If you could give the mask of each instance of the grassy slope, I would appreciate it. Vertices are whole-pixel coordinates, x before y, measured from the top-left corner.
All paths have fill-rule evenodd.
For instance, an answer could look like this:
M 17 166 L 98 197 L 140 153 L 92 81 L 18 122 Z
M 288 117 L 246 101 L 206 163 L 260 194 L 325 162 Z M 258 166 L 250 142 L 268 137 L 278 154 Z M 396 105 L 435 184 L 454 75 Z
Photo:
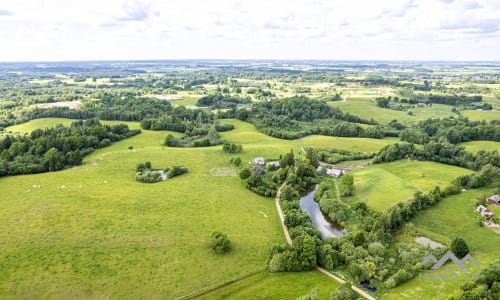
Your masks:
M 373 98 L 369 97 L 349 97 L 345 102 L 343 101 L 329 102 L 329 105 L 340 108 L 341 110 L 366 119 L 373 119 L 382 124 L 386 124 L 395 119 L 405 124 L 414 124 L 424 119 L 456 115 L 451 112 L 452 106 L 435 104 L 428 108 L 418 107 L 410 109 L 414 112 L 413 116 L 408 115 L 406 111 L 393 110 L 379 107 L 376 104 Z
M 444 187 L 459 175 L 470 173 L 470 170 L 452 166 L 431 162 L 401 160 L 385 164 L 376 164 L 353 172 L 356 194 L 359 199 L 366 202 L 369 206 L 378 211 L 384 211 L 397 202 L 408 200 L 418 190 L 426 192 L 430 190 L 436 185 Z
M 0 178 L 2 192 L 0 216 L 2 231 L 0 231 L 2 272 L 0 276 L 0 295 L 16 298 L 39 296 L 43 298 L 78 297 L 140 297 L 145 295 L 172 298 L 264 268 L 265 255 L 271 243 L 283 240 L 273 202 L 251 193 L 242 186 L 237 177 L 214 176 L 218 168 L 228 168 L 227 158 L 219 148 L 189 149 L 163 149 L 160 145 L 166 132 L 145 132 L 140 135 L 98 151 L 85 159 L 85 164 L 80 167 L 54 173 Z M 185 165 L 192 171 L 188 174 L 162 183 L 148 185 L 134 182 L 135 164 L 150 160 L 154 166 L 164 167 L 176 164 Z M 208 251 L 209 235 L 214 230 L 220 230 L 228 234 L 234 245 L 234 250 L 227 256 L 216 256 Z M 134 145 L 135 152 L 128 152 L 128 145 Z M 39 190 L 31 185 L 40 185 Z M 58 189 L 63 184 L 67 189 Z
M 494 192 L 494 188 L 488 187 L 470 191 L 443 199 L 439 204 L 418 215 L 413 221 L 417 230 L 422 234 L 449 246 L 453 238 L 460 237 L 464 238 L 468 244 L 471 254 L 478 262 L 480 266 L 467 265 L 470 271 L 475 272 L 485 267 L 500 257 L 500 234 L 494 233 L 497 229 L 479 227 L 477 223 L 477 213 L 475 209 L 476 198 L 481 195 L 489 195 Z M 429 280 L 417 277 L 397 288 L 381 292 L 380 299 L 445 299 L 450 293 L 458 288 L 465 280 L 465 273 L 459 272 L 459 279 L 455 281 Z M 403 239 L 413 235 L 407 233 L 399 237 Z

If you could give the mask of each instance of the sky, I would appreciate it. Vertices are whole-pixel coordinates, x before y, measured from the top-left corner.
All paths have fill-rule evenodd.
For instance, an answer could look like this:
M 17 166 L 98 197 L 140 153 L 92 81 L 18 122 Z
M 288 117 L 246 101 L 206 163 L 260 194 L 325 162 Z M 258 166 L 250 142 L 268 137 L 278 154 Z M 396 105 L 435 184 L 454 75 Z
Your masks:
M 269 0 L 148 0 L 0 0 L 0 61 L 119 60 L 180 59 L 307 59 L 330 60 L 500 60 L 500 0 Z

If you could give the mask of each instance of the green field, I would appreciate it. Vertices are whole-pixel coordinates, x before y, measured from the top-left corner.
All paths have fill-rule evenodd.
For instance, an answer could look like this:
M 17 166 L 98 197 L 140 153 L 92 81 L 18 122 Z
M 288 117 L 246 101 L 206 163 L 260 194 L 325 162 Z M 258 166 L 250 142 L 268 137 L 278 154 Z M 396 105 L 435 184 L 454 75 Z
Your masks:
M 477 220 L 478 214 L 475 210 L 476 197 L 483 195 L 490 195 L 496 189 L 489 187 L 475 190 L 470 190 L 460 194 L 443 199 L 439 204 L 419 214 L 412 222 L 414 226 L 420 233 L 446 245 L 450 246 L 451 240 L 456 237 L 463 237 L 468 244 L 471 255 L 479 262 L 478 267 L 469 263 L 466 265 L 471 273 L 484 268 L 500 257 L 500 234 L 494 232 L 498 229 L 479 227 Z M 394 289 L 386 291 L 381 291 L 380 299 L 445 299 L 452 292 L 460 287 L 466 279 L 464 271 L 459 271 L 458 280 L 427 280 L 418 276 L 408 282 Z
M 437 104 L 433 104 L 432 107 L 416 107 L 410 109 L 415 115 L 409 115 L 406 111 L 402 111 L 378 107 L 373 97 L 348 97 L 346 102 L 342 101 L 329 102 L 330 106 L 337 107 L 343 111 L 369 120 L 372 118 L 381 124 L 386 124 L 395 119 L 404 124 L 415 124 L 420 121 L 430 118 L 436 118 L 456 115 L 451 111 L 452 106 Z
M 354 179 L 356 193 L 356 197 L 365 202 L 372 208 L 381 212 L 398 202 L 409 200 L 415 192 L 420 191 L 427 192 L 437 185 L 443 188 L 449 184 L 452 180 L 458 176 L 470 173 L 472 171 L 458 167 L 431 162 L 402 160 L 384 164 L 374 164 L 362 169 L 356 170 L 352 172 Z
M 200 297 L 200 299 L 280 299 L 293 299 L 308 294 L 313 288 L 318 288 L 320 299 L 328 299 L 331 292 L 339 286 L 338 283 L 318 272 L 284 273 L 271 273 L 263 272 L 232 284 Z
M 468 142 L 461 144 L 464 145 L 466 150 L 473 153 L 476 153 L 481 150 L 491 151 L 495 150 L 500 151 L 500 142 L 488 141 L 471 141 L 473 142 Z
M 473 121 L 480 121 L 484 120 L 489 121 L 496 120 L 500 120 L 500 112 L 492 110 L 488 111 L 484 110 L 466 110 L 461 113 L 468 118 Z

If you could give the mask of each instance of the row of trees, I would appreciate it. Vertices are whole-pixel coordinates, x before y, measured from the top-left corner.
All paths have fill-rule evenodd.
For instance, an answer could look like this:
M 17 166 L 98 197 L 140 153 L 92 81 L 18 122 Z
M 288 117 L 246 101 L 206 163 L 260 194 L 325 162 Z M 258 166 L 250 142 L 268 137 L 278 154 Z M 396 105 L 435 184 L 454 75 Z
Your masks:
M 489 164 L 496 167 L 500 167 L 500 155 L 497 150 L 489 151 L 481 150 L 474 154 L 466 151 L 463 145 L 455 145 L 447 142 L 445 139 L 436 142 L 432 141 L 424 145 L 423 149 L 415 147 L 415 145 L 410 143 L 403 143 L 391 144 L 384 147 L 375 155 L 373 162 L 378 163 L 389 162 L 401 159 L 414 159 L 432 161 L 469 168 L 476 171 Z

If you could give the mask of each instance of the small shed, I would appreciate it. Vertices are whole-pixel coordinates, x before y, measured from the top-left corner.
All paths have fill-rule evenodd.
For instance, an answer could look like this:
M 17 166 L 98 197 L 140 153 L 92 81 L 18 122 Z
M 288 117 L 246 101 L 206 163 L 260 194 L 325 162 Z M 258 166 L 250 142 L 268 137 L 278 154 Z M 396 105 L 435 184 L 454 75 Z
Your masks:
M 495 205 L 500 205 L 500 196 L 498 195 L 494 195 L 488 198 L 488 202 Z
M 482 205 L 479 205 L 476 209 L 476 211 L 480 213 L 482 217 L 491 218 L 493 215 L 493 213 L 487 209 L 488 208 Z

